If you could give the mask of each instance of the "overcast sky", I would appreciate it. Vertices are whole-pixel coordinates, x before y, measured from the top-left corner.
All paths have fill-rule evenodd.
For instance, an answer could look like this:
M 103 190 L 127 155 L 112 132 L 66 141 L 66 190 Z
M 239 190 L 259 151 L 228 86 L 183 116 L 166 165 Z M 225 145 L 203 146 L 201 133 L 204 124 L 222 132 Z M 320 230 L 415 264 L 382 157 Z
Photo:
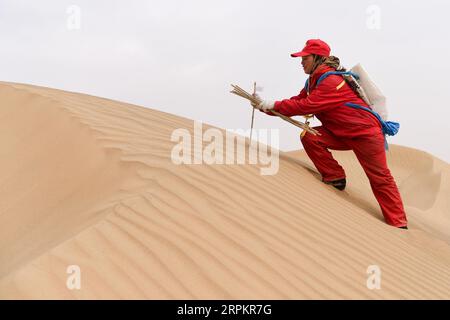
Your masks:
M 326 41 L 344 66 L 349 68 L 360 62 L 387 97 L 390 119 L 401 123 L 401 132 L 387 141 L 424 150 L 450 163 L 450 87 L 449 83 L 450 65 L 449 20 L 450 2 L 445 0 L 409 1 L 298 1 L 188 0 L 184 1 L 92 0 L 79 1 L 51 0 L 0 0 L 0 80 L 33 84 L 86 93 L 132 103 L 179 115 L 228 129 L 250 128 L 251 110 L 245 101 L 229 93 L 231 82 L 250 90 L 254 81 L 263 88 L 262 98 L 277 100 L 298 94 L 307 77 L 300 68 L 300 60 L 291 58 L 289 54 L 302 48 L 307 39 L 318 38 Z M 287 151 L 301 148 L 297 128 L 276 118 L 257 113 L 255 128 L 280 128 L 280 149 Z

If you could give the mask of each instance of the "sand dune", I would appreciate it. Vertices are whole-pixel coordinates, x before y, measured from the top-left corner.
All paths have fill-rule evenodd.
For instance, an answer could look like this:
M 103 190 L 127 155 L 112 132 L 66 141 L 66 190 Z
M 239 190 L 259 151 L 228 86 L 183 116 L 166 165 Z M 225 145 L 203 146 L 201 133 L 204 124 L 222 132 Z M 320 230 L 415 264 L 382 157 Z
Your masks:
M 349 185 L 344 193 L 323 184 L 303 151 L 281 153 L 279 173 L 272 176 L 262 176 L 256 165 L 174 165 L 170 158 L 172 146 L 171 133 L 178 128 L 194 129 L 191 120 L 154 110 L 87 95 L 21 84 L 0 83 L 1 156 L 0 161 L 0 299 L 109 299 L 325 299 L 340 298 L 363 299 L 407 299 L 450 298 L 450 164 L 418 150 L 392 145 L 388 157 L 390 168 L 399 186 L 410 222 L 410 231 L 400 230 L 386 225 L 364 174 L 352 152 L 335 152 L 336 157 L 347 171 Z M 381 290 L 368 290 L 366 269 L 371 265 L 378 265 L 382 272 Z M 69 265 L 78 265 L 81 271 L 81 290 L 69 290 L 66 285 Z M 275 192 L 271 195 L 265 192 L 270 186 Z

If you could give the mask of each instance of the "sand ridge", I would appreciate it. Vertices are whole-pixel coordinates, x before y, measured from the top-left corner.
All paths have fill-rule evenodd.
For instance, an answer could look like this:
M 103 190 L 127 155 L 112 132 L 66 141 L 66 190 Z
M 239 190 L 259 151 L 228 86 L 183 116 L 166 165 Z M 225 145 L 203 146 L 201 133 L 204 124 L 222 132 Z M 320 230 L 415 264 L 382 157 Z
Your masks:
M 409 231 L 399 230 L 386 225 L 362 170 L 351 152 L 333 152 L 348 174 L 349 186 L 344 193 L 323 184 L 303 151 L 280 153 L 280 170 L 275 176 L 261 176 L 256 165 L 174 165 L 170 159 L 172 131 L 178 128 L 192 130 L 194 121 L 156 110 L 83 94 L 22 84 L 0 83 L 0 112 L 2 153 L 0 168 L 0 298 L 63 299 L 267 299 L 349 298 L 353 299 L 434 298 L 450 298 L 449 165 L 427 153 L 393 144 L 388 155 L 389 166 L 399 186 L 411 226 Z M 366 269 L 371 265 L 379 265 L 382 271 L 382 290 L 368 290 Z M 81 271 L 81 290 L 69 290 L 66 285 L 68 265 L 78 265 Z M 263 192 L 270 187 L 275 192 L 271 198 Z

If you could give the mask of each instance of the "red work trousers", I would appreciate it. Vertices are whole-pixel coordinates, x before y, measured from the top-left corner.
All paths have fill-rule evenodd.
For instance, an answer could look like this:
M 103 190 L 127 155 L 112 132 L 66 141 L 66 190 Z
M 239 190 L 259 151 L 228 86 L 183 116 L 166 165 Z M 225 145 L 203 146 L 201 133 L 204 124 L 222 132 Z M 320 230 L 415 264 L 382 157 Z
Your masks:
M 307 133 L 300 139 L 306 152 L 322 176 L 322 181 L 331 181 L 346 178 L 344 170 L 333 157 L 331 153 L 328 149 L 337 150 L 353 150 L 359 162 L 363 168 L 369 180 L 373 193 L 379 204 L 383 215 L 387 224 L 397 227 L 402 227 L 407 225 L 407 220 L 402 201 L 398 188 L 387 166 L 384 137 L 382 133 L 369 136 L 365 136 L 350 138 L 338 138 L 323 126 L 315 127 L 321 134 L 321 136 Z

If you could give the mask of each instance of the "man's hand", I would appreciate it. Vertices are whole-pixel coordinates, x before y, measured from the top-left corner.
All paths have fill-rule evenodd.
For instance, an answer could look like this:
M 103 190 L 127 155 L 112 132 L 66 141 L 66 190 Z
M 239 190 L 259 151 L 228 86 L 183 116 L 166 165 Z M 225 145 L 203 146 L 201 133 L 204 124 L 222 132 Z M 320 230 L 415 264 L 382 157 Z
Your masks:
M 274 108 L 275 102 L 270 100 L 264 100 L 257 106 L 261 111 L 266 112 Z

